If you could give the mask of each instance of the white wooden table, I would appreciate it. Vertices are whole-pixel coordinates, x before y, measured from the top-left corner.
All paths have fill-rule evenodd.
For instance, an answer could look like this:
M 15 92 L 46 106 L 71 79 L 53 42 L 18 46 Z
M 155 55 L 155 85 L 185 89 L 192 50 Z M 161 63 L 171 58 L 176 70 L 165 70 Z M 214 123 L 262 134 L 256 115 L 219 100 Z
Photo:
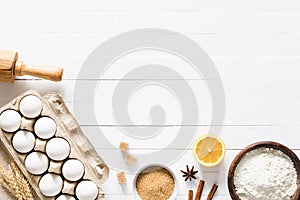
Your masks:
M 119 150 L 103 148 L 97 140 L 97 131 L 100 127 L 116 147 L 121 139 L 130 143 L 131 151 L 140 153 L 156 150 L 164 147 L 166 141 L 155 143 L 142 142 L 123 135 L 119 128 L 127 124 L 116 124 L 111 112 L 111 91 L 120 80 L 126 83 L 141 81 L 138 77 L 131 80 L 121 80 L 122 75 L 133 66 L 150 63 L 163 63 L 180 70 L 182 66 L 180 62 L 174 58 L 149 52 L 143 55 L 136 54 L 128 57 L 116 64 L 116 69 L 98 79 L 76 80 L 80 67 L 90 53 L 103 42 L 115 35 L 138 28 L 162 28 L 179 32 L 194 40 L 205 50 L 215 63 L 224 84 L 226 97 L 226 117 L 221 134 L 227 146 L 227 156 L 220 167 L 209 169 L 201 168 L 192 157 L 191 148 L 180 147 L 165 150 L 179 152 L 186 150 L 186 154 L 169 167 L 176 173 L 180 188 L 178 199 L 187 199 L 187 189 L 196 188 L 196 184 L 186 184 L 180 176 L 179 170 L 184 168 L 186 164 L 193 165 L 200 169 L 199 178 L 206 179 L 205 196 L 214 182 L 219 185 L 215 200 L 230 199 L 227 189 L 227 173 L 229 165 L 237 153 L 247 145 L 257 141 L 270 140 L 282 143 L 291 148 L 300 156 L 300 125 L 299 121 L 300 105 L 299 77 L 300 69 L 300 2 L 296 0 L 230 0 L 226 1 L 170 0 L 163 1 L 159 0 L 145 1 L 136 0 L 82 1 L 61 1 L 57 0 L 45 2 L 29 0 L 25 1 L 0 1 L 0 49 L 19 50 L 21 59 L 39 64 L 56 64 L 65 68 L 64 80 L 60 83 L 52 83 L 29 77 L 18 79 L 13 85 L 0 83 L 0 101 L 2 105 L 25 90 L 34 89 L 44 94 L 53 91 L 61 93 L 71 110 L 76 106 L 84 106 L 95 103 L 98 124 L 90 124 L 87 116 L 76 116 L 84 131 L 102 156 L 108 152 Z M 187 125 L 180 123 L 180 106 L 167 90 L 153 86 L 137 92 L 129 103 L 129 113 L 136 126 L 149 125 L 149 109 L 156 104 L 165 107 L 167 117 L 166 126 L 162 126 L 164 134 L 174 135 L 179 127 Z M 201 120 L 196 125 L 198 136 L 206 132 L 210 124 L 209 100 L 204 81 L 189 70 L 183 70 L 181 74 L 185 79 L 167 81 L 188 82 L 194 90 L 200 106 Z M 115 176 L 116 170 L 112 169 L 109 181 L 102 186 L 108 199 L 133 199 L 132 183 L 133 175 L 128 174 L 128 184 L 124 187 L 120 187 Z M 99 85 L 94 99 L 82 102 L 73 102 L 73 90 L 76 81 L 84 81 L 87 85 L 96 81 Z M 154 82 L 160 82 L 153 77 Z

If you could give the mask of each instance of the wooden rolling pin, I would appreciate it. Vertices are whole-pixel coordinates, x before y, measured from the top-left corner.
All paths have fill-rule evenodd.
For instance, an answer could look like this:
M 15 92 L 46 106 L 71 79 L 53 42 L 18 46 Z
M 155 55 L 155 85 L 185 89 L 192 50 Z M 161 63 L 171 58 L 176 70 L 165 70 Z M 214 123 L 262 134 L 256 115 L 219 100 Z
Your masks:
M 18 61 L 18 52 L 0 50 L 0 81 L 13 83 L 15 79 L 16 76 L 20 76 L 27 75 L 33 76 L 57 82 L 62 80 L 63 69 L 59 67 L 37 66 L 39 65 L 28 65 L 26 64 L 22 61 Z

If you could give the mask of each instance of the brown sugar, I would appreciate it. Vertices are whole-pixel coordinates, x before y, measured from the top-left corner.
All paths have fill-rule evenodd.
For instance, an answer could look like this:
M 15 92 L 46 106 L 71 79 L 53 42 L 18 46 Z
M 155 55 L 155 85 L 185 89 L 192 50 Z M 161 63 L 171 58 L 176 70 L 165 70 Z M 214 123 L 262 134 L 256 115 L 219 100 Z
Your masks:
M 143 171 L 138 177 L 136 183 L 137 192 L 141 198 L 143 200 L 165 200 L 169 199 L 172 194 L 173 194 L 175 186 L 175 182 L 173 177 L 172 175 L 167 169 L 158 167 L 152 168 L 153 167 L 149 168 Z
M 127 180 L 125 174 L 125 172 L 121 172 L 117 173 L 117 176 L 119 184 L 126 184 Z
M 120 142 L 119 147 L 120 150 L 124 152 L 126 152 L 128 150 L 129 146 L 129 144 L 125 142 Z
M 134 165 L 137 163 L 137 158 L 130 154 L 127 154 L 125 157 L 125 161 L 127 164 Z

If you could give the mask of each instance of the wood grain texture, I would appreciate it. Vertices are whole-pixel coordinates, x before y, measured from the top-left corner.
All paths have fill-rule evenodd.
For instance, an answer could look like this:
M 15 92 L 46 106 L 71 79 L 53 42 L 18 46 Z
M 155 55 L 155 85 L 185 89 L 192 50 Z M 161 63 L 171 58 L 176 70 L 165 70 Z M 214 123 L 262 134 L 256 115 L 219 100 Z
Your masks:
M 22 61 L 18 61 L 18 53 L 16 52 L 4 50 L 0 50 L 0 81 L 13 83 L 15 79 L 15 76 L 21 76 L 28 75 L 48 80 L 54 81 L 56 82 L 61 81 L 63 72 L 63 69 L 59 67 L 54 67 L 33 65 L 29 65 Z
M 62 80 L 63 70 L 61 67 L 53 66 L 47 66 L 33 65 L 29 65 L 24 62 L 20 61 L 17 61 L 14 68 L 14 72 L 16 76 L 22 76 L 27 75 L 40 78 L 51 81 L 58 82 Z
M 14 78 L 14 67 L 16 62 L 18 58 L 18 56 L 17 52 L 10 51 L 6 51 L 0 50 L 0 81 L 9 82 L 13 82 Z
M 52 83 L 29 77 L 18 78 L 13 85 L 0 83 L 0 104 L 3 105 L 23 91 L 30 89 L 34 89 L 44 94 L 52 90 L 62 94 L 70 109 L 94 104 L 96 108 L 97 123 L 92 123 L 87 116 L 76 115 L 83 130 L 102 156 L 109 151 L 117 151 L 108 147 L 96 136 L 102 131 L 117 148 L 119 140 L 128 141 L 133 151 L 145 153 L 165 147 L 164 143 L 139 142 L 122 134 L 122 127 L 129 124 L 120 124 L 114 121 L 111 105 L 112 92 L 118 82 L 140 82 L 144 77 L 135 77 L 131 80 L 123 80 L 123 75 L 138 65 L 153 63 L 170 66 L 183 76 L 183 80 L 168 80 L 170 81 L 189 82 L 201 107 L 201 119 L 198 124 L 180 124 L 177 99 L 169 98 L 168 93 L 158 88 L 150 88 L 137 94 L 130 103 L 129 113 L 134 123 L 131 129 L 138 129 L 141 125 L 148 129 L 149 119 L 149 109 L 155 103 L 163 106 L 167 112 L 167 124 L 156 124 L 164 129 L 163 137 L 177 133 L 179 127 L 183 127 L 187 132 L 191 126 L 197 126 L 197 136 L 207 132 L 210 122 L 210 100 L 203 79 L 185 63 L 169 55 L 149 53 L 130 55 L 121 59 L 101 77 L 87 76 L 80 80 L 76 79 L 81 66 L 87 57 L 98 45 L 117 34 L 134 29 L 149 27 L 170 29 L 182 33 L 197 42 L 213 60 L 222 78 L 226 95 L 226 119 L 222 127 L 222 136 L 228 149 L 223 165 L 213 169 L 202 169 L 199 177 L 207 182 L 202 197 L 206 198 L 213 183 L 218 183 L 219 187 L 213 200 L 226 200 L 230 198 L 227 188 L 227 172 L 231 162 L 242 148 L 257 141 L 270 140 L 282 143 L 293 149 L 299 157 L 300 145 L 298 141 L 300 128 L 299 118 L 300 106 L 299 79 L 300 67 L 300 3 L 296 0 L 248 0 L 244 1 L 234 0 L 225 1 L 171 0 L 163 1 L 155 0 L 146 2 L 138 0 L 82 1 L 75 0 L 42 2 L 34 0 L 26 1 L 10 1 L 2 2 L 0 8 L 0 39 L 1 49 L 18 49 L 22 54 L 22 58 L 33 63 L 51 63 L 65 68 L 64 79 L 61 83 Z M 108 200 L 130 200 L 134 198 L 132 188 L 133 175 L 129 174 L 126 189 L 120 187 L 114 176 L 117 170 L 112 169 L 110 181 L 103 187 Z M 81 102 L 73 102 L 75 81 L 84 81 L 87 89 L 92 84 L 99 84 L 94 99 L 82 98 Z M 186 150 L 185 155 L 169 167 L 176 173 L 187 164 L 198 166 L 192 155 L 190 148 L 179 146 L 177 148 L 164 150 L 179 152 Z M 180 186 L 177 200 L 186 200 L 188 189 L 196 189 L 196 184 L 188 185 L 178 177 Z M 153 96 L 153 101 L 148 97 Z M 152 81 L 158 81 L 153 77 Z M 165 77 L 164 81 L 170 77 Z

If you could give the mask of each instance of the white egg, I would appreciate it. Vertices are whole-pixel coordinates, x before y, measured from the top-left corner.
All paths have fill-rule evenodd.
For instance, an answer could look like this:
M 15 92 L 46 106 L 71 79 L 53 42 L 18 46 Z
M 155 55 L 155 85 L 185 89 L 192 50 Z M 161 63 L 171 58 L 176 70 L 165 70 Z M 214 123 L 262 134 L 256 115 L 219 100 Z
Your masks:
M 97 198 L 98 194 L 98 189 L 95 183 L 91 181 L 82 181 L 77 185 L 76 190 L 76 195 L 79 200 L 95 200 Z
M 55 199 L 57 200 L 77 200 L 75 198 L 69 195 L 61 195 L 57 198 Z
M 35 137 L 32 132 L 26 131 L 21 131 L 23 130 L 19 131 L 14 135 L 12 140 L 12 144 L 15 150 L 21 153 L 27 153 L 31 151 L 34 148 L 35 144 Z
M 33 95 L 30 95 L 23 97 L 20 103 L 20 110 L 22 114 L 23 115 L 28 118 L 34 118 L 40 115 L 41 112 L 43 107 L 42 102 L 37 96 Z
M 38 119 L 35 124 L 34 126 L 34 130 L 37 136 L 42 139 L 48 139 L 54 136 L 57 128 L 56 122 L 51 118 L 49 117 L 43 117 L 39 119 Z
M 13 110 L 7 110 L 3 112 L 2 112 L 0 116 L 0 125 L 1 129 L 7 132 L 14 132 L 18 130 L 21 124 L 21 116 L 17 111 Z
M 70 181 L 77 181 L 83 177 L 85 168 L 81 161 L 75 159 L 71 159 L 67 161 L 63 164 L 62 171 L 63 177 Z
M 49 173 L 45 175 L 40 179 L 39 186 L 39 188 L 42 194 L 48 197 L 52 197 L 55 196 L 60 193 L 63 187 L 63 181 L 61 177 L 58 175 Z
M 28 171 L 32 174 L 37 175 L 39 175 L 43 173 L 48 169 L 49 165 L 49 161 L 48 157 L 44 154 L 40 152 L 32 152 L 26 157 L 25 162 L 25 166 Z
M 46 145 L 46 153 L 49 157 L 51 159 L 56 161 L 60 161 L 65 159 L 69 156 L 70 152 L 70 145 L 65 139 L 61 138 L 54 138 L 50 140 L 49 140 L 47 144 Z

